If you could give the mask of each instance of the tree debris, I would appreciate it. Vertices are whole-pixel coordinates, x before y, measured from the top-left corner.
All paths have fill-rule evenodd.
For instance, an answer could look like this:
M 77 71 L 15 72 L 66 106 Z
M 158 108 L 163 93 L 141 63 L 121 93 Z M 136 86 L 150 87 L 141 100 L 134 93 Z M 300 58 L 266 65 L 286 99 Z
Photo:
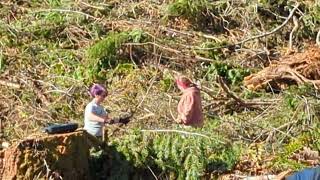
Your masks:
M 296 84 L 301 85 L 306 84 L 312 84 L 316 88 L 320 88 L 320 48 L 316 47 L 311 47 L 303 52 L 291 55 L 284 56 L 278 61 L 272 61 L 270 65 L 259 72 L 246 77 L 245 76 L 244 83 L 245 86 L 252 90 L 262 89 L 269 85 L 270 85 L 274 88 L 278 88 L 283 89 L 284 85 Z

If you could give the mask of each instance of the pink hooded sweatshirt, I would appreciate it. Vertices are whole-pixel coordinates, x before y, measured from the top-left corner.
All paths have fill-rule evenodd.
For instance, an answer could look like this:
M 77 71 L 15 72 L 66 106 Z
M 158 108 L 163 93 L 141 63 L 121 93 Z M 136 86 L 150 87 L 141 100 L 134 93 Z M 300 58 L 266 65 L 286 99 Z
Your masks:
M 201 100 L 200 91 L 198 88 L 194 87 L 189 87 L 183 91 L 183 94 L 179 102 L 177 110 L 178 110 L 179 116 L 179 117 L 182 121 L 181 123 L 185 125 L 196 127 L 202 127 L 203 125 L 203 118 Z

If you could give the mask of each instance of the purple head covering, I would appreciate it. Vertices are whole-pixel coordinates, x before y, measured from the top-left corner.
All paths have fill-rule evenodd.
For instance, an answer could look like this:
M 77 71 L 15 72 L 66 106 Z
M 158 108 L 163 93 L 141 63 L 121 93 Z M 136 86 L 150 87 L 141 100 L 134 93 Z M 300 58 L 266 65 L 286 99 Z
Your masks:
M 95 84 L 91 87 L 89 92 L 92 97 L 94 97 L 98 95 L 103 95 L 101 94 L 107 93 L 106 89 L 104 88 L 105 87 L 99 84 Z

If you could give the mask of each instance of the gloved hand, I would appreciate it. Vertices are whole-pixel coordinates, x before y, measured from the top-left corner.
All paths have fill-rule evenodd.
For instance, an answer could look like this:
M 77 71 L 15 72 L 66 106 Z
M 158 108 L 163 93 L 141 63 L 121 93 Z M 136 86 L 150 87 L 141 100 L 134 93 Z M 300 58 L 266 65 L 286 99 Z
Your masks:
M 125 112 L 127 113 L 120 114 L 119 119 L 119 123 L 127 124 L 130 120 L 130 118 L 131 118 L 133 114 L 130 112 Z
M 132 113 L 128 112 L 124 113 L 121 114 L 117 117 L 112 118 L 108 124 L 113 124 L 117 123 L 128 124 L 130 120 L 130 117 L 132 117 Z
M 112 120 L 113 125 L 115 123 L 119 123 L 119 117 L 113 117 Z
M 120 114 L 118 117 L 113 117 L 108 123 L 108 124 L 112 124 L 119 123 L 126 124 L 130 121 L 130 117 L 132 117 L 132 113 L 128 112 Z

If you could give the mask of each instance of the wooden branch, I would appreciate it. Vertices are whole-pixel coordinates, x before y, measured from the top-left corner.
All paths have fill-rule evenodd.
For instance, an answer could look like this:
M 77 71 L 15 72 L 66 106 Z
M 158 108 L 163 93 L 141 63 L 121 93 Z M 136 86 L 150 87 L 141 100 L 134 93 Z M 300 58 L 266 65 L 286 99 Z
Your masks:
M 227 45 L 216 47 L 210 48 L 210 50 L 218 49 L 229 48 L 239 45 L 241 45 L 249 41 L 271 35 L 282 29 L 290 20 L 293 16 L 295 12 L 298 8 L 300 5 L 300 3 L 297 3 L 291 11 L 289 15 L 286 19 L 282 24 L 271 31 L 263 33 L 259 35 L 253 36 L 236 43 L 231 45 Z M 185 32 L 181 32 L 177 30 L 171 29 L 164 27 L 160 27 L 161 30 L 166 31 L 180 33 L 186 35 L 192 35 L 194 36 L 196 34 L 192 34 Z M 202 35 L 201 37 L 217 40 L 218 39 L 214 37 L 209 35 Z M 317 38 L 320 39 L 320 30 L 319 32 L 319 38 Z M 148 23 L 147 24 L 149 25 L 152 24 L 150 21 L 150 24 Z M 202 60 L 206 60 L 207 62 L 207 58 Z M 320 44 L 320 40 L 319 40 L 319 44 Z M 130 23 L 132 23 L 131 21 Z M 198 33 L 197 35 L 199 35 Z
M 225 83 L 222 77 L 218 76 L 217 79 L 217 80 L 221 87 L 228 95 L 229 96 L 237 102 L 242 105 L 245 105 L 245 101 L 243 100 L 231 91 L 227 85 Z
M 246 42 L 256 39 L 260 38 L 273 34 L 283 28 L 289 21 L 293 16 L 295 12 L 298 8 L 300 5 L 300 3 L 297 3 L 291 11 L 289 15 L 283 23 L 279 26 L 273 30 L 269 32 L 263 33 L 262 34 L 251 37 L 250 37 L 239 42 L 234 45 L 240 45 L 245 43 Z
M 269 101 L 246 101 L 242 99 L 229 89 L 229 88 L 225 83 L 222 77 L 219 76 L 217 79 L 217 81 L 220 85 L 223 90 L 227 93 L 227 95 L 233 99 L 239 104 L 243 106 L 248 107 L 257 108 L 257 106 L 262 105 L 271 105 L 275 103 L 276 101 L 277 100 Z M 258 109 L 260 109 L 259 107 Z

